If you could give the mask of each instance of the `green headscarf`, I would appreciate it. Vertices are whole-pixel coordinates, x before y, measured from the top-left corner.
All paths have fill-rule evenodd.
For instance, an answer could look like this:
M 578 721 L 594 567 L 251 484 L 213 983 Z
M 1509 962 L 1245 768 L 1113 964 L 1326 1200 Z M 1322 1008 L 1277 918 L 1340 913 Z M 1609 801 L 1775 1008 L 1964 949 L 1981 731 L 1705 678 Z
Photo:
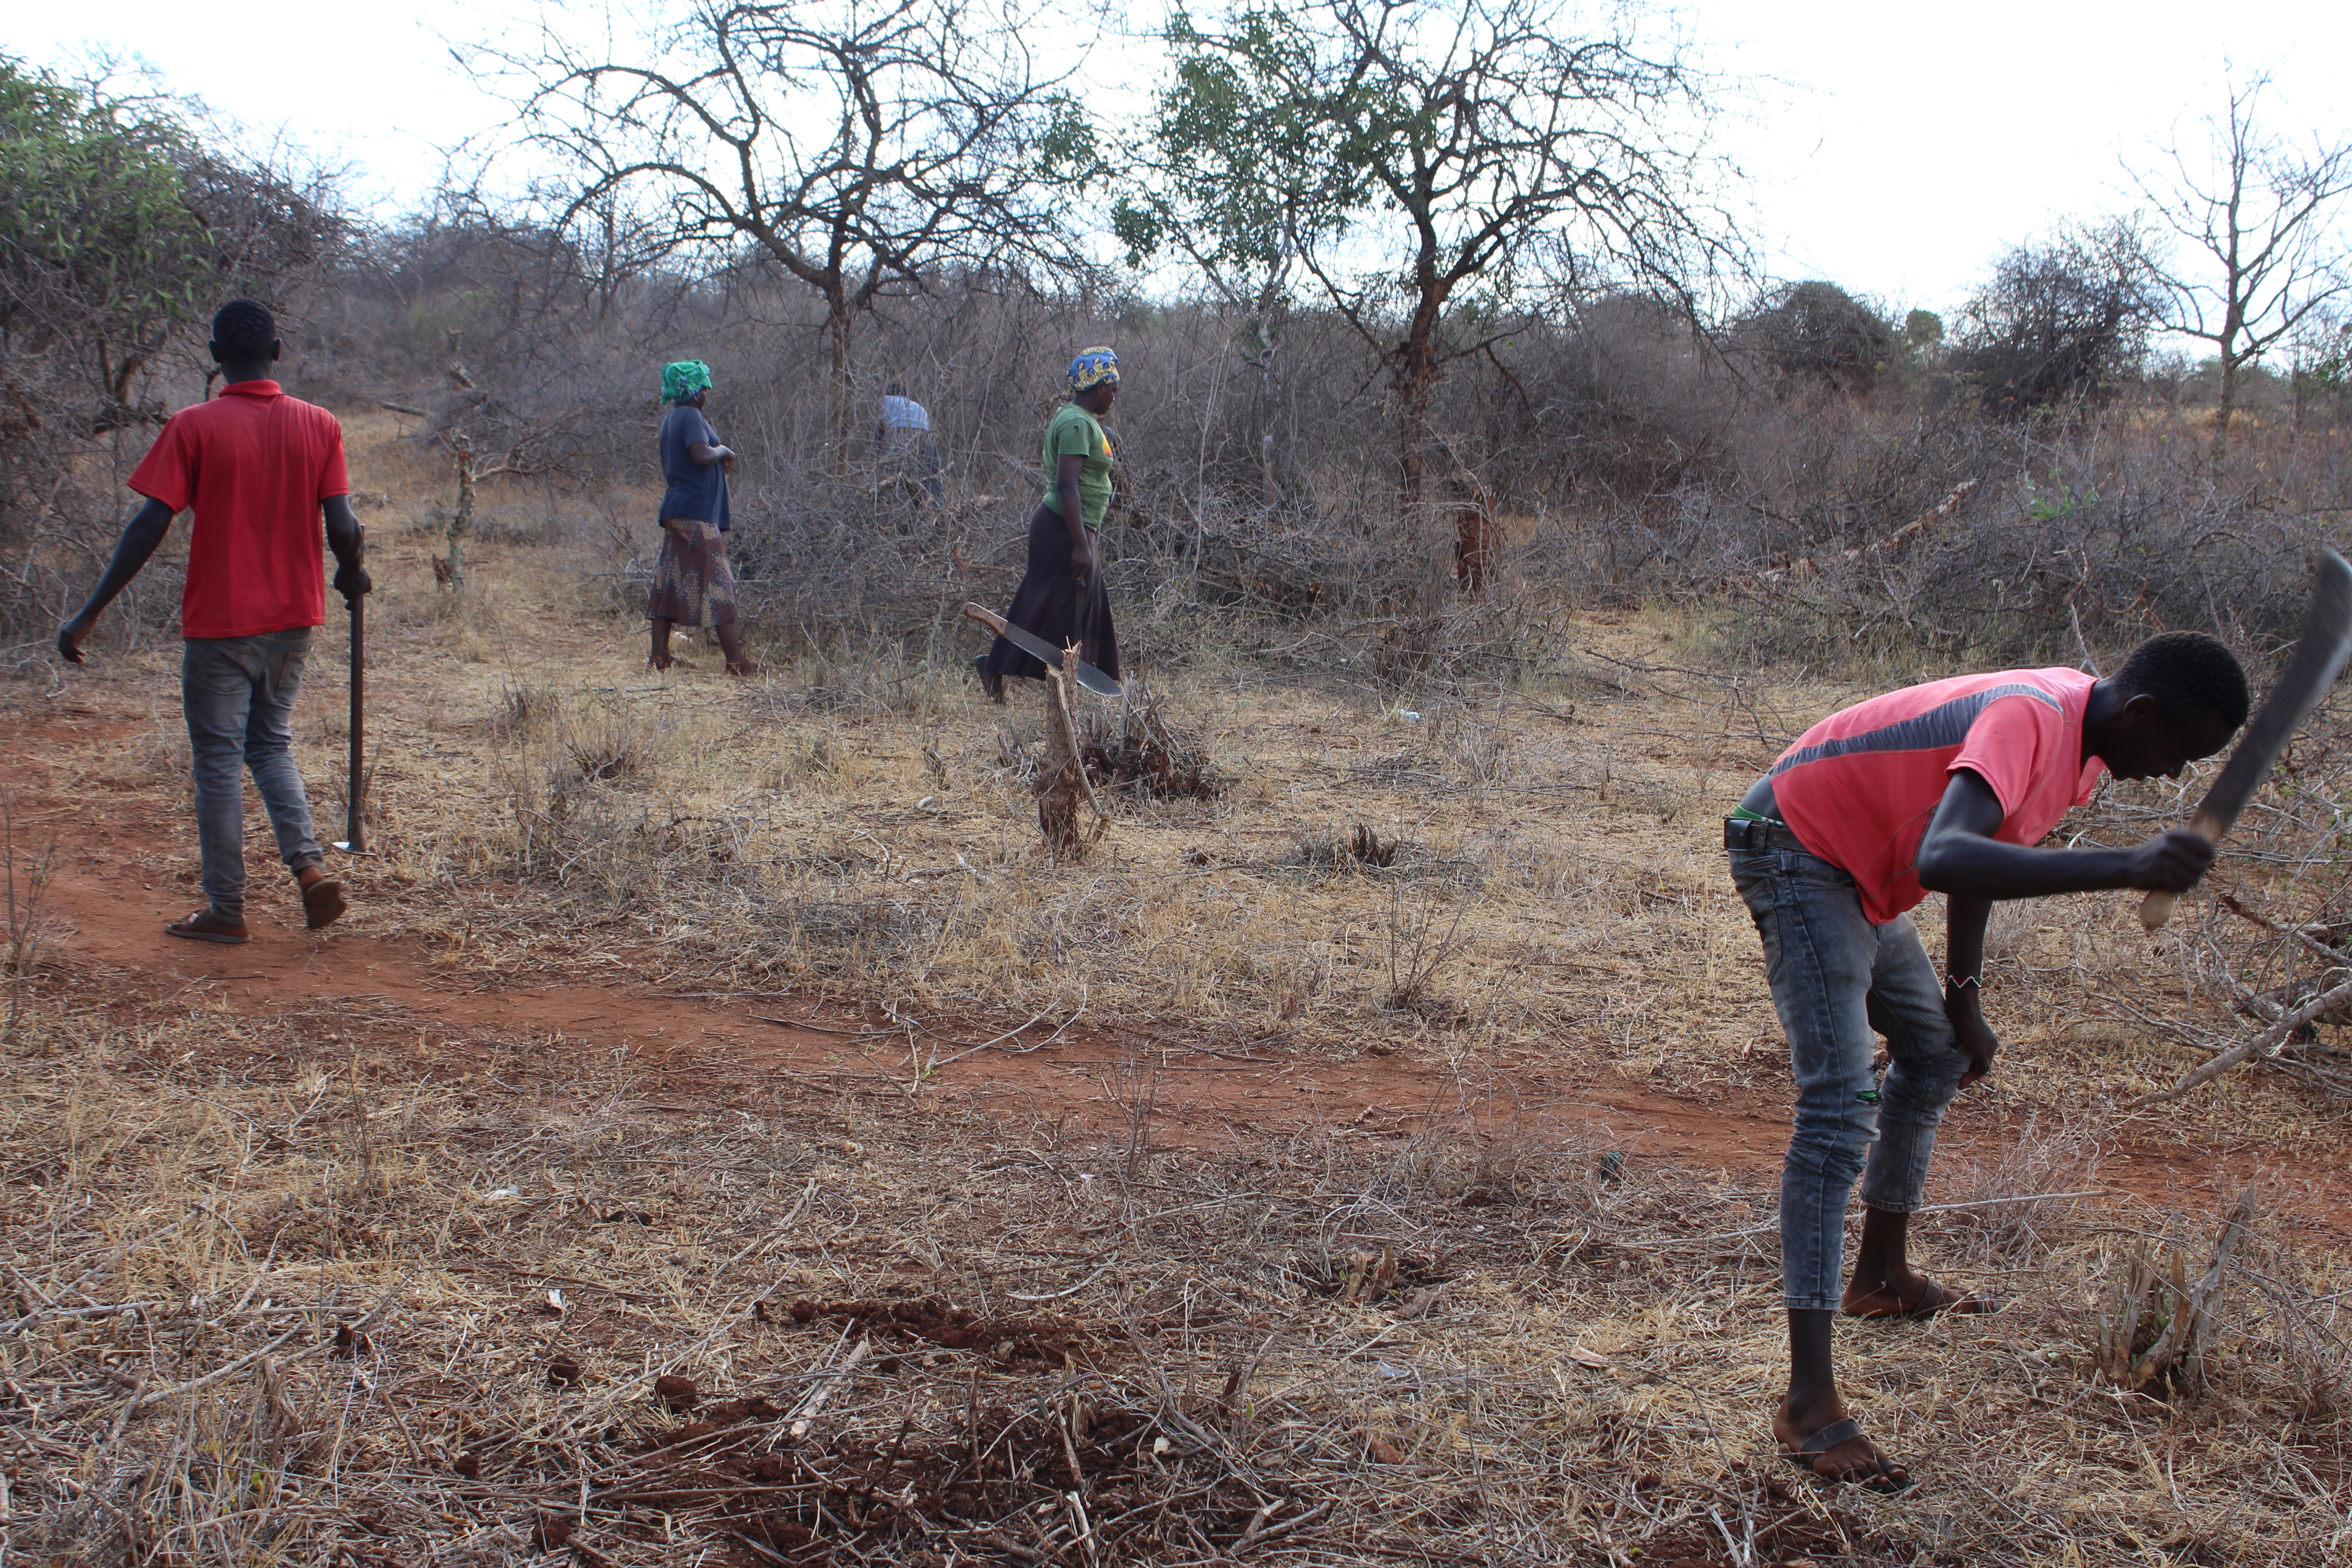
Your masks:
M 665 365 L 662 372 L 663 401 L 673 404 L 681 403 L 713 385 L 711 372 L 705 362 L 694 360 L 670 363 Z

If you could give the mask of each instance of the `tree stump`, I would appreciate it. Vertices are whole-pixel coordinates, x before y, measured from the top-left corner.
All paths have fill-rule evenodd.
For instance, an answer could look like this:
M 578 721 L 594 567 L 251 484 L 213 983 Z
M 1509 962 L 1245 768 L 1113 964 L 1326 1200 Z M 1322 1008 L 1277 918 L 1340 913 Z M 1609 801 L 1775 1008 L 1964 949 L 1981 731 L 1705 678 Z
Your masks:
M 1059 668 L 1045 671 L 1045 758 L 1034 778 L 1040 824 L 1049 852 L 1058 860 L 1081 861 L 1107 827 L 1108 819 L 1088 780 L 1077 740 L 1069 698 L 1069 678 Z M 1074 647 L 1066 653 L 1065 668 L 1074 665 L 1079 652 Z M 1083 826 L 1082 807 L 1092 810 L 1092 831 Z
M 464 589 L 464 545 L 473 525 L 476 474 L 473 449 L 469 438 L 462 433 L 456 437 L 453 445 L 457 489 L 457 505 L 446 530 L 446 559 L 435 562 L 436 581 L 457 594 Z

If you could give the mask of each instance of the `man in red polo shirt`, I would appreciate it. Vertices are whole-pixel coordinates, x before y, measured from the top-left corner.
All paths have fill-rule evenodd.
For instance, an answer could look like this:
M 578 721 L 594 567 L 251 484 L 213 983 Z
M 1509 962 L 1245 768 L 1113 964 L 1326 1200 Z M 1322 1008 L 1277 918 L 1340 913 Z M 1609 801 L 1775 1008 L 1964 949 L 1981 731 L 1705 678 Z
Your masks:
M 1904 1321 L 1997 1307 L 1918 1273 L 1907 1258 L 1907 1220 L 1920 1207 L 1938 1124 L 1958 1090 L 1991 1071 L 2000 1044 L 1980 1012 L 1983 938 L 1992 901 L 2097 889 L 2186 890 L 2204 873 L 2215 851 L 2202 837 L 2175 829 L 2127 848 L 2038 848 L 2069 809 L 2088 800 L 2103 771 L 2121 778 L 2177 777 L 2189 762 L 2220 752 L 2247 716 L 2250 694 L 2239 663 L 2214 637 L 2178 631 L 2145 641 L 2105 679 L 2064 668 L 2019 669 L 1938 680 L 1869 700 L 1814 724 L 1751 786 L 1725 827 L 1732 876 L 1760 934 L 1774 1007 L 1790 1043 L 1798 1104 L 1781 1179 L 1780 1226 L 1792 1375 L 1772 1425 L 1785 1456 L 1825 1479 L 1895 1491 L 1911 1483 L 1907 1468 L 1878 1449 L 1844 1406 L 1832 1373 L 1832 1341 L 1836 1315 Z M 1932 890 L 1946 893 L 1947 960 L 1940 982 L 1907 913 Z M 1866 1217 L 1851 1279 L 1842 1278 L 1845 1213 L 1858 1177 Z M 1874 1068 L 1874 1035 L 1885 1036 L 1888 1064 L 1882 1078 Z
M 340 426 L 329 412 L 287 395 L 269 374 L 281 348 L 270 312 L 253 301 L 236 299 L 215 314 L 210 349 L 226 384 L 221 396 L 173 415 L 128 483 L 147 500 L 126 527 L 113 559 L 85 606 L 62 626 L 58 641 L 63 658 L 83 663 L 82 644 L 102 611 L 146 564 L 181 510 L 194 512 L 182 612 L 184 708 L 191 740 L 204 887 L 209 906 L 166 926 L 172 936 L 221 943 L 246 943 L 242 771 L 249 768 L 269 815 L 281 856 L 298 881 L 309 929 L 322 929 L 345 911 L 341 888 L 325 873 L 303 784 L 290 752 L 290 714 L 311 632 L 325 617 L 320 524 L 339 563 L 333 586 L 351 604 L 372 588 L 361 558 Z

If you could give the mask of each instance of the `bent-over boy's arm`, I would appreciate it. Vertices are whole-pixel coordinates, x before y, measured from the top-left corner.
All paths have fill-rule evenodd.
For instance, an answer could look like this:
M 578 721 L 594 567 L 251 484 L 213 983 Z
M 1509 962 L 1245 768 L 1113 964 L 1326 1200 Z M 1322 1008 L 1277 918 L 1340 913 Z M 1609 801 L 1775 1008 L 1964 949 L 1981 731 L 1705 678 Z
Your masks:
M 1975 772 L 1956 772 L 1918 847 L 1916 868 L 1922 887 L 1966 899 L 1997 900 L 2117 889 L 2180 892 L 2194 885 L 2213 859 L 2214 847 L 2200 836 L 2176 828 L 2127 849 L 2043 850 L 1993 839 L 2006 815 L 1991 787 Z
M 1947 952 L 1944 1006 L 1959 1047 L 1973 1060 L 1973 1069 L 1962 1078 L 1961 1088 L 1990 1073 L 2001 1042 L 1982 1016 L 1980 981 L 1986 928 L 1992 905 L 1989 900 L 1950 895 L 1947 901 Z
M 84 606 L 62 626 L 58 639 L 58 651 L 68 661 L 77 664 L 85 662 L 81 646 L 101 613 L 132 580 L 163 542 L 174 514 L 173 507 L 150 497 L 131 519 L 120 538 L 114 556 Z

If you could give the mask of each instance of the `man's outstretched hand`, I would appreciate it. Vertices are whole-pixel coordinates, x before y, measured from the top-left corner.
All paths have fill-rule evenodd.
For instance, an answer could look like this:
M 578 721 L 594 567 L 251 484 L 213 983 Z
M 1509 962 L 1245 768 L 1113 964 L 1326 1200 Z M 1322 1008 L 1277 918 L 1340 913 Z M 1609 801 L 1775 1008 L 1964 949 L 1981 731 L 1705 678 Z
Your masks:
M 2127 887 L 2145 891 L 2183 892 L 2195 885 L 2208 868 L 2216 855 L 2216 846 L 2200 835 L 2182 829 L 2174 829 L 2145 840 L 2132 850 Z
M 333 585 L 337 593 L 344 598 L 348 606 L 355 607 L 359 598 L 372 592 L 372 578 L 362 564 L 353 563 L 339 566 L 333 578 Z
M 79 665 L 86 662 L 81 646 L 91 629 L 95 619 L 85 611 L 77 614 L 62 625 L 57 639 L 58 651 L 68 663 Z

